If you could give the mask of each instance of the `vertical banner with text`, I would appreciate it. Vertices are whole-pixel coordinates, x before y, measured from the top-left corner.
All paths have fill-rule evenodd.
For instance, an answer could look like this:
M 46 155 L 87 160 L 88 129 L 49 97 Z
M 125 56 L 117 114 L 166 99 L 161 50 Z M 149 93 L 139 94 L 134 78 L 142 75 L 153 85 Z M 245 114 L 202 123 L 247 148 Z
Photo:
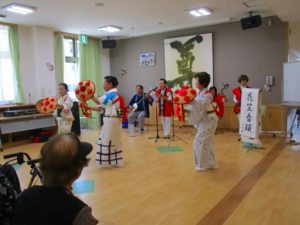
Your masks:
M 245 136 L 251 138 L 256 138 L 258 135 L 258 119 L 259 99 L 259 89 L 245 88 L 242 91 L 241 111 L 240 122 L 240 127 L 239 132 L 240 130 L 240 135 Z

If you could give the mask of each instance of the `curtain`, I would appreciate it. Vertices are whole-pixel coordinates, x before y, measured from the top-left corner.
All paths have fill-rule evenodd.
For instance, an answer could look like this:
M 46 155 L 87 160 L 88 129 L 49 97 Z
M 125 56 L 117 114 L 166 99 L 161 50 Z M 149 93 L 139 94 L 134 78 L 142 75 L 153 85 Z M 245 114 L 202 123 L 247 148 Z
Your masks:
M 59 83 L 60 83 L 64 82 L 64 57 L 63 34 L 57 33 L 55 33 L 55 39 L 54 37 L 55 44 L 54 42 L 55 60 L 55 68 L 56 82 Z
M 99 39 L 89 38 L 87 44 L 80 44 L 79 70 L 80 72 L 80 80 L 91 80 L 95 83 L 96 87 L 96 91 L 95 96 L 100 96 L 102 93 L 102 82 L 103 78 L 101 70 L 101 52 L 100 41 Z M 99 127 L 100 122 L 99 121 L 99 113 L 95 112 L 93 112 L 92 117 L 94 119 L 89 119 L 88 126 L 88 127 L 93 128 Z M 94 103 L 88 102 L 92 105 Z
M 8 29 L 9 49 L 13 68 L 14 78 L 15 90 L 14 88 L 15 95 L 15 99 L 16 103 L 24 103 L 24 95 L 22 82 L 20 72 L 20 67 L 19 48 L 18 35 L 17 30 L 17 26 L 9 26 Z

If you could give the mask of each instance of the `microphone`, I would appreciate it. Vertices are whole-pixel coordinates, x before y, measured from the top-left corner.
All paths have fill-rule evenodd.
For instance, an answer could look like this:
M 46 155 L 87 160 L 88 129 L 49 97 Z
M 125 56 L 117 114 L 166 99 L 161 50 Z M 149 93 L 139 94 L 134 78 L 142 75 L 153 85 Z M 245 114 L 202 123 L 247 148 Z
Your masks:
M 149 86 L 150 92 L 154 91 L 158 89 L 158 87 L 156 87 L 152 89 L 152 87 L 150 87 Z

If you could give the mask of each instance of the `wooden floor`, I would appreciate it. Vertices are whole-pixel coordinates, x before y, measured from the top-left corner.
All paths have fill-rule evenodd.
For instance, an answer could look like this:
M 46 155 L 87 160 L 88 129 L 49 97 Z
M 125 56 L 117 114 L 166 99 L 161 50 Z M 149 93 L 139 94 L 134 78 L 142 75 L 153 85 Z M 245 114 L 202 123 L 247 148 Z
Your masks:
M 180 146 L 185 151 L 170 153 L 160 153 L 157 148 L 169 145 L 166 140 L 159 140 L 157 144 L 147 138 L 154 135 L 154 129 L 134 138 L 129 138 L 124 130 L 122 143 L 125 154 L 125 165 L 121 168 L 96 168 L 94 159 L 96 150 L 96 142 L 99 132 L 95 130 L 84 131 L 80 139 L 91 142 L 94 146 L 91 163 L 84 171 L 80 179 L 95 179 L 95 193 L 77 195 L 92 207 L 94 215 L 105 225 L 222 225 L 295 225 L 300 224 L 300 146 L 288 146 L 283 138 L 263 137 L 262 140 L 266 149 L 262 150 L 248 151 L 242 148 L 237 140 L 238 134 L 229 132 L 215 135 L 216 150 L 219 169 L 214 171 L 198 172 L 194 171 L 192 150 L 193 138 L 191 128 L 178 129 L 178 136 L 186 140 L 187 144 L 180 141 L 171 142 L 170 146 Z M 36 157 L 42 144 L 29 144 L 23 146 L 7 149 L 4 153 L 10 153 L 18 151 L 25 151 Z M 22 184 L 26 184 L 28 180 L 28 169 L 25 165 L 18 172 L 21 177 Z

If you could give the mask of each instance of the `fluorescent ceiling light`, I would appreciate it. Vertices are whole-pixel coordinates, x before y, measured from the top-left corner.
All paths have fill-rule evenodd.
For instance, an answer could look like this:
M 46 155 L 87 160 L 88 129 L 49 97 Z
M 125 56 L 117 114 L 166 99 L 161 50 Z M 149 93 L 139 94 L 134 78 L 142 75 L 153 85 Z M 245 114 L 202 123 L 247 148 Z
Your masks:
M 122 30 L 122 28 L 117 26 L 112 25 L 108 25 L 110 26 L 98 27 L 98 30 L 111 33 L 118 32 Z
M 205 8 L 201 8 L 203 9 L 199 9 L 198 12 L 205 16 L 206 15 L 210 15 L 211 13 L 211 11 Z
M 196 17 L 200 17 L 201 15 L 198 11 L 194 10 L 191 10 L 189 13 L 194 16 Z
M 202 8 L 190 10 L 189 13 L 194 16 L 197 17 L 210 15 L 212 14 L 212 10 L 209 9 L 205 7 L 200 7 Z
M 7 5 L 3 7 L 2 8 L 7 11 L 20 14 L 25 15 L 32 13 L 36 11 L 36 8 L 34 7 L 29 6 L 17 3 L 13 3 L 8 5 Z

